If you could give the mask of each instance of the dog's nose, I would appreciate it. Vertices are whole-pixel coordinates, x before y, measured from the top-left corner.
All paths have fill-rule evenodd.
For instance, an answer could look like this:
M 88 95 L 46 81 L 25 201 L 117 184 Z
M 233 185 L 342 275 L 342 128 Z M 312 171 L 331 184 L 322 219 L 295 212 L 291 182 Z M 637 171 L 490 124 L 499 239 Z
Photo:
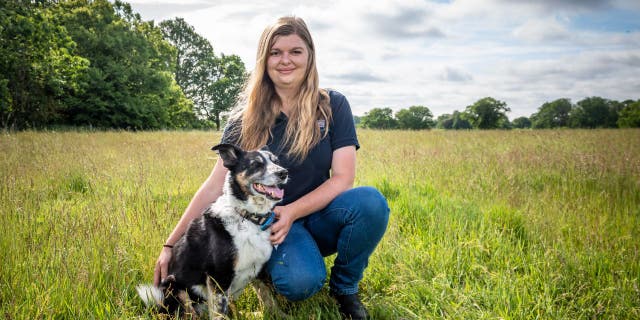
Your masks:
M 276 174 L 279 178 L 283 180 L 287 178 L 288 174 L 288 171 L 286 169 L 282 169 L 284 170 L 281 170 L 277 172 L 276 173 Z

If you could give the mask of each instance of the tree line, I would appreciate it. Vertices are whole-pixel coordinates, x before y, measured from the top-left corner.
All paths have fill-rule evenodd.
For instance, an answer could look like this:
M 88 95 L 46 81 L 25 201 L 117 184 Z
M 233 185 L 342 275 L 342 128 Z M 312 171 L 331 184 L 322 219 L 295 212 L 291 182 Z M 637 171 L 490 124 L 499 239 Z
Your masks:
M 394 114 L 392 108 L 374 108 L 361 117 L 353 117 L 356 124 L 364 128 L 381 129 L 407 129 L 412 130 L 436 128 L 445 129 L 497 129 L 530 128 L 538 129 L 551 128 L 617 128 L 640 127 L 640 100 L 626 100 L 622 102 L 596 97 L 585 98 L 574 104 L 567 97 L 548 102 L 539 107 L 538 111 L 529 117 L 519 117 L 510 122 L 506 114 L 511 111 L 505 102 L 489 97 L 485 97 L 468 106 L 461 112 L 457 110 L 450 114 L 443 114 L 434 119 L 432 112 L 425 106 L 412 106 L 407 109 L 402 109 Z
M 16 130 L 57 126 L 77 126 L 101 128 L 146 129 L 220 127 L 220 115 L 233 106 L 247 75 L 243 61 L 236 55 L 216 55 L 211 44 L 182 19 L 165 20 L 157 25 L 152 21 L 143 21 L 139 14 L 133 12 L 129 4 L 118 0 L 112 3 L 106 0 L 45 0 L 35 1 L 8 0 L 0 2 L 0 127 Z

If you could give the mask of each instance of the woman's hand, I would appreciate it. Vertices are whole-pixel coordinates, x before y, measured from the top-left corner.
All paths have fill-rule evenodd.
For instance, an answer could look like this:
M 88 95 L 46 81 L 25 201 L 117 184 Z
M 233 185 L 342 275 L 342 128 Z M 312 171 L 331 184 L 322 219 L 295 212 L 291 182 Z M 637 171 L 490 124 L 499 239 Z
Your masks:
M 172 249 L 164 246 L 156 262 L 154 273 L 154 286 L 159 286 L 160 282 L 167 277 L 168 269 L 169 262 L 172 256 Z
M 295 216 L 288 206 L 276 206 L 273 211 L 275 212 L 278 221 L 272 225 L 271 229 L 271 233 L 270 240 L 273 245 L 278 245 L 282 243 L 286 237 L 292 225 L 295 220 Z

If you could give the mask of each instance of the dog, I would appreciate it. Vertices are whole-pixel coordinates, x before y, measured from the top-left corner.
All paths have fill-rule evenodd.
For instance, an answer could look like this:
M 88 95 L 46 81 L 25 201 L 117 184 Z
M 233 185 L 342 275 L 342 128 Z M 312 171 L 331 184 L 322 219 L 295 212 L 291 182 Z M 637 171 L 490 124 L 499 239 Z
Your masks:
M 269 240 L 270 226 L 275 220 L 274 206 L 283 198 L 283 187 L 288 179 L 288 171 L 278 164 L 278 159 L 265 148 L 255 151 L 246 151 L 230 144 L 218 144 L 211 149 L 219 153 L 225 167 L 229 170 L 226 176 L 222 194 L 202 215 L 191 222 L 185 233 L 172 249 L 172 257 L 168 267 L 168 275 L 158 287 L 151 285 L 141 285 L 137 287 L 138 293 L 147 306 L 155 306 L 162 313 L 202 316 L 208 310 L 211 319 L 225 319 L 229 313 L 229 302 L 238 296 L 249 283 L 258 277 L 264 265 L 270 257 L 273 247 Z M 269 307 L 275 303 L 268 295 L 269 288 L 263 283 L 254 286 L 261 301 Z

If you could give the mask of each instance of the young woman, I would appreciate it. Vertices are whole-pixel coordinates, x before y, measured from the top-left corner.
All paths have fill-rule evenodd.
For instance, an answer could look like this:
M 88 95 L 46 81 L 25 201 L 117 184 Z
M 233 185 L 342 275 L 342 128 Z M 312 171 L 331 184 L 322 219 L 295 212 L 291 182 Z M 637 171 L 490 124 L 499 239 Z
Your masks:
M 282 202 L 274 208 L 278 220 L 272 227 L 271 242 L 276 245 L 266 267 L 276 291 L 292 301 L 303 300 L 318 292 L 324 284 L 327 276 L 323 257 L 337 253 L 331 272 L 329 284 L 331 294 L 339 304 L 340 311 L 345 318 L 367 319 L 367 313 L 358 296 L 358 284 L 362 277 L 370 256 L 385 232 L 388 221 L 389 209 L 385 198 L 372 187 L 353 187 L 356 170 L 356 151 L 359 147 L 350 107 L 345 97 L 338 92 L 320 89 L 315 57 L 315 48 L 307 27 L 302 19 L 295 17 L 282 17 L 273 25 L 266 28 L 260 39 L 255 68 L 247 84 L 242 102 L 235 109 L 223 134 L 222 142 L 235 144 L 249 150 L 267 145 L 289 172 L 289 179 Z M 221 194 L 226 170 L 219 159 L 210 175 L 197 192 L 166 242 L 170 246 L 181 237 L 191 220 L 196 217 Z M 166 276 L 171 250 L 163 248 L 156 265 L 154 280 L 156 285 Z

